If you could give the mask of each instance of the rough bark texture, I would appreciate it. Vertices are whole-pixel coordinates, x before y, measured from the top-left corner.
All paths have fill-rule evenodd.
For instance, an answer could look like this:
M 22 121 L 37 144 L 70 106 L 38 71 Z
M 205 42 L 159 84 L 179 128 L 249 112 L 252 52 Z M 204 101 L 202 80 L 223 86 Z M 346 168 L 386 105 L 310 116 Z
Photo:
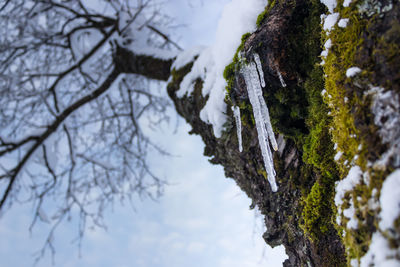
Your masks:
M 307 132 L 304 118 L 286 118 L 284 113 L 278 115 L 282 118 L 273 117 L 275 129 L 283 133 L 278 136 L 278 144 L 279 150 L 274 155 L 274 159 L 279 187 L 278 193 L 273 193 L 267 181 L 262 158 L 259 148 L 256 129 L 250 119 L 243 124 L 244 151 L 239 154 L 236 136 L 232 119 L 227 123 L 227 130 L 220 139 L 215 138 L 211 126 L 200 120 L 199 113 L 206 101 L 201 95 L 202 81 L 198 79 L 193 94 L 187 97 L 178 98 L 175 94 L 183 77 L 191 68 L 190 64 L 173 74 L 173 79 L 168 88 L 168 93 L 173 100 L 179 114 L 184 117 L 193 128 L 191 133 L 200 135 L 206 145 L 204 155 L 213 157 L 210 163 L 224 165 L 225 175 L 234 179 L 238 185 L 253 200 L 252 207 L 257 206 L 265 217 L 265 223 L 267 230 L 263 236 L 268 245 L 275 246 L 284 244 L 289 258 L 283 266 L 344 266 L 345 262 L 344 248 L 336 231 L 332 226 L 318 238 L 318 242 L 312 243 L 302 230 L 302 188 L 296 185 L 307 183 L 309 188 L 315 181 L 320 174 L 311 168 L 306 168 L 302 158 L 302 148 L 296 143 L 296 139 L 284 137 L 294 135 L 298 132 Z M 257 52 L 262 59 L 265 79 L 270 91 L 275 92 L 287 90 L 289 94 L 294 92 L 301 96 L 291 96 L 299 102 L 305 99 L 305 94 L 301 88 L 307 76 L 306 72 L 312 70 L 313 64 L 302 68 L 298 68 L 299 55 L 317 58 L 320 52 L 319 45 L 317 53 L 308 50 L 290 42 L 297 28 L 305 27 L 307 20 L 311 15 L 309 11 L 311 5 L 309 1 L 289 1 L 284 4 L 271 9 L 268 16 L 258 30 L 250 36 L 244 44 L 245 57 L 251 58 L 252 53 Z M 235 85 L 236 91 L 231 94 L 248 102 L 244 80 L 239 76 Z M 277 72 L 279 70 L 288 85 L 288 89 L 282 88 Z M 291 110 L 290 103 L 281 103 L 281 109 Z M 289 59 L 293 54 L 297 54 L 295 58 Z M 228 109 L 228 117 L 233 118 Z M 268 103 L 269 107 L 273 107 L 273 103 Z M 319 44 L 319 38 L 315 41 Z

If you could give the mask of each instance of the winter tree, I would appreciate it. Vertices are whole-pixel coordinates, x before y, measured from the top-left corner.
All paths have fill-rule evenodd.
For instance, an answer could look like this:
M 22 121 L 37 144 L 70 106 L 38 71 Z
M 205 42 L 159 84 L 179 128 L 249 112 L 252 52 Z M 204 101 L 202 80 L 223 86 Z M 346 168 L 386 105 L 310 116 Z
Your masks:
M 166 81 L 169 77 L 172 60 L 181 48 L 169 37 L 168 27 L 172 25 L 172 19 L 165 15 L 157 2 L 150 0 L 107 0 L 97 1 L 75 0 L 6 0 L 0 4 L 0 162 L 0 212 L 3 213 L 16 202 L 32 202 L 35 210 L 32 226 L 39 220 L 52 222 L 52 229 L 42 250 L 54 250 L 52 243 L 53 233 L 59 224 L 77 210 L 80 218 L 79 234 L 81 238 L 87 225 L 103 226 L 103 211 L 116 200 L 130 199 L 134 194 L 156 198 L 161 194 L 165 181 L 153 174 L 148 165 L 147 153 L 152 149 L 166 153 L 149 139 L 144 128 L 155 127 L 168 118 L 165 111 L 170 102 L 157 92 L 157 81 Z M 57 209 L 49 214 L 43 206 L 52 201 Z

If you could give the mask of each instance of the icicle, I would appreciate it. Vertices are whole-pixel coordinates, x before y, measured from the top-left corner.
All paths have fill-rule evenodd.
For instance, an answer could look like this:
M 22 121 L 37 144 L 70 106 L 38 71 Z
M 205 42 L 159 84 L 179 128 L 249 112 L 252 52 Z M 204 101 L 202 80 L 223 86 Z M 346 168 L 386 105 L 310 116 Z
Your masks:
M 243 151 L 242 144 L 241 124 L 241 120 L 240 109 L 238 106 L 233 107 L 232 105 L 232 109 L 233 111 L 236 124 L 237 131 L 237 135 L 239 147 L 239 152 L 241 152 Z
M 259 55 L 256 53 L 254 53 L 254 59 L 256 63 L 257 69 L 260 76 L 261 85 L 264 89 L 265 85 L 264 75 L 263 71 L 262 66 Z
M 275 179 L 276 174 L 274 169 L 273 162 L 272 154 L 269 143 L 268 139 L 272 142 L 273 147 L 277 149 L 276 141 L 273 133 L 266 104 L 262 95 L 262 90 L 260 85 L 260 80 L 257 73 L 257 66 L 253 61 L 249 64 L 244 66 L 244 67 L 241 71 L 244 77 L 246 84 L 250 101 L 252 105 L 258 135 L 259 143 L 263 158 L 265 168 L 268 176 L 268 180 L 270 184 L 272 192 L 276 192 L 278 188 L 277 187 Z
M 261 107 L 263 119 L 266 127 L 267 133 L 268 131 L 268 136 L 274 150 L 275 151 L 279 150 L 278 149 L 278 146 L 276 141 L 275 136 L 273 132 L 272 126 L 270 122 L 270 118 L 268 108 L 262 96 L 259 100 L 262 108 Z
M 277 67 L 277 71 L 279 79 L 281 83 L 282 87 L 286 87 L 287 86 L 278 68 Z

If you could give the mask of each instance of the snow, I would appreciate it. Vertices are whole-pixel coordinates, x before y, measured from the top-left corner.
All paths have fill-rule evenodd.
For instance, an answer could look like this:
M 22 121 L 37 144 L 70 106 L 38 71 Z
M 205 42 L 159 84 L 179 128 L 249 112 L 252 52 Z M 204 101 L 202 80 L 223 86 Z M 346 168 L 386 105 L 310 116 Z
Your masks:
M 324 21 L 323 28 L 326 31 L 330 31 L 334 26 L 339 18 L 339 13 L 335 13 L 327 15 Z
M 70 40 L 71 49 L 73 53 L 75 58 L 77 61 L 79 60 L 87 54 L 103 37 L 102 33 L 99 31 L 95 29 L 82 29 L 84 30 L 80 30 L 76 31 L 71 35 Z
M 331 48 L 332 47 L 332 43 L 331 39 L 329 39 L 325 42 L 324 47 L 326 50 L 327 50 Z
M 391 249 L 389 244 L 386 238 L 378 231 L 373 234 L 370 246 L 368 251 L 360 260 L 360 266 L 363 267 L 375 266 L 384 267 L 399 267 L 399 261 L 393 258 L 396 256 L 396 251 Z
M 371 106 L 372 113 L 374 114 L 374 124 L 379 127 L 378 133 L 383 143 L 388 144 L 389 149 L 384 153 L 378 161 L 373 164 L 377 167 L 387 165 L 389 160 L 391 160 L 394 167 L 400 167 L 400 157 L 399 153 L 400 149 L 400 131 L 398 130 L 400 126 L 400 98 L 398 94 L 390 90 L 385 91 L 385 89 L 380 87 L 372 87 L 368 92 L 368 94 L 374 94 L 373 102 Z
M 39 208 L 37 212 L 39 213 L 37 215 L 39 216 L 40 220 L 46 223 L 51 223 L 47 215 L 42 208 Z
M 357 67 L 350 67 L 350 68 L 346 70 L 346 77 L 350 78 L 355 76 L 356 75 L 361 72 L 361 69 Z
M 349 21 L 349 19 L 347 18 L 342 18 L 344 19 L 340 19 L 338 23 L 338 26 L 342 28 L 345 28 L 347 25 Z
M 350 3 L 351 5 L 352 0 L 344 0 L 343 5 L 343 7 L 349 7 Z
M 324 47 L 325 48 L 321 53 L 321 57 L 327 57 L 329 52 L 329 50 L 332 46 L 332 42 L 331 39 L 329 39 L 325 42 Z M 323 60 L 323 64 L 325 63 Z
M 233 0 L 225 6 L 218 24 L 215 43 L 201 53 L 193 66 L 192 70 L 184 79 L 181 84 L 177 95 L 181 97 L 192 92 L 195 80 L 199 78 L 204 81 L 202 91 L 203 96 L 208 96 L 208 100 L 200 113 L 200 117 L 203 121 L 212 125 L 215 137 L 220 137 L 223 129 L 223 125 L 226 121 L 226 103 L 224 103 L 226 82 L 223 76 L 224 67 L 230 63 L 235 52 L 241 41 L 241 36 L 246 33 L 254 31 L 256 27 L 256 21 L 258 14 L 263 11 L 267 1 L 263 0 Z
M 400 216 L 400 169 L 397 169 L 388 176 L 384 182 L 381 190 L 381 194 L 380 199 L 381 209 L 380 216 L 381 220 L 379 223 L 379 227 L 383 230 L 387 230 L 393 228 L 393 224 L 396 219 Z
M 239 152 L 241 152 L 243 151 L 242 142 L 241 125 L 241 121 L 240 108 L 237 106 L 233 107 L 232 108 L 236 124 L 237 132 L 238 144 L 239 148 Z
M 334 157 L 334 160 L 337 161 L 340 159 L 343 154 L 343 153 L 344 152 L 338 151 Z
M 342 205 L 343 203 L 343 199 L 345 195 L 345 193 L 354 189 L 354 187 L 360 183 L 362 179 L 363 173 L 360 167 L 356 165 L 352 167 L 349 171 L 348 175 L 342 180 L 336 183 L 335 190 L 336 191 L 335 198 L 335 202 L 336 206 Z
M 154 47 L 148 47 L 140 45 L 135 45 L 133 44 L 129 46 L 129 49 L 136 52 L 134 53 L 138 55 L 153 56 L 151 57 L 167 60 L 175 58 L 177 56 L 177 52 L 168 50 L 161 49 Z
M 58 160 L 57 151 L 58 153 L 57 144 L 57 137 L 55 133 L 54 133 L 50 135 L 45 142 L 45 147 L 47 159 L 49 166 L 53 171 L 56 171 Z
M 330 13 L 332 13 L 334 9 L 335 7 L 336 9 L 337 4 L 336 0 L 321 0 L 321 1 L 328 9 Z
M 358 221 L 355 215 L 355 210 L 353 202 L 351 202 L 350 205 L 350 207 L 344 210 L 343 209 L 343 214 L 346 218 L 350 219 L 349 220 L 346 227 L 352 229 L 357 229 L 358 227 Z
M 250 102 L 252 106 L 258 135 L 260 149 L 262 153 L 265 168 L 268 176 L 268 180 L 270 184 L 272 192 L 276 192 L 278 188 L 276 184 L 275 176 L 276 176 L 273 164 L 273 160 L 269 142 L 270 141 L 275 151 L 279 149 L 278 148 L 272 128 L 269 117 L 268 109 L 263 97 L 261 86 L 259 78 L 256 64 L 253 62 L 248 63 L 241 70 L 245 80 Z
M 151 27 L 155 27 L 151 23 L 151 19 L 147 18 L 145 14 L 137 14 L 133 16 L 128 14 L 125 12 L 120 13 L 119 27 L 120 35 L 115 37 L 115 39 L 119 44 L 120 46 L 130 50 L 137 55 L 144 55 L 167 60 L 177 57 L 177 52 L 169 49 L 160 49 L 161 45 L 158 43 L 154 37 L 154 33 Z M 155 29 L 162 31 L 163 32 L 159 25 Z
M 190 72 L 185 76 L 180 85 L 180 89 L 176 93 L 178 97 L 182 97 L 186 95 L 190 95 L 194 88 L 195 81 L 199 78 L 203 80 L 203 91 L 215 82 L 215 74 L 213 72 L 215 65 L 212 54 L 212 48 L 208 47 L 209 48 L 204 49 L 197 59 L 194 63 Z M 185 62 L 183 59 L 181 62 Z
M 174 69 L 178 70 L 186 65 L 191 62 L 204 51 L 206 47 L 204 46 L 195 46 L 191 48 L 183 51 L 184 52 L 179 53 L 172 65 L 170 70 Z

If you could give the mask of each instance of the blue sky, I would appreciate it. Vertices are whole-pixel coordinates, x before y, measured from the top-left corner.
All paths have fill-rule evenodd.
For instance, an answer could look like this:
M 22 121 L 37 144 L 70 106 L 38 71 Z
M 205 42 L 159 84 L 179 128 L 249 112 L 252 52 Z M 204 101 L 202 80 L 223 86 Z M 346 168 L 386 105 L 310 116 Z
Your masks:
M 263 231 L 262 218 L 249 210 L 250 200 L 241 192 L 232 179 L 226 179 L 221 166 L 211 165 L 202 154 L 204 146 L 200 137 L 186 134 L 191 128 L 180 118 L 177 133 L 173 134 L 174 122 L 153 135 L 158 143 L 177 156 L 171 157 L 162 157 L 158 155 L 152 155 L 151 164 L 156 173 L 167 178 L 170 184 L 166 189 L 163 197 L 157 202 L 146 199 L 142 201 L 137 200 L 134 212 L 128 205 L 122 206 L 116 203 L 113 211 L 107 212 L 106 222 L 109 230 L 88 230 L 82 244 L 80 257 L 77 244 L 72 242 L 77 234 L 76 223 L 74 219 L 61 225 L 55 236 L 56 251 L 55 266 L 71 266 L 122 267 L 126 266 L 167 267 L 179 267 L 183 266 L 202 267 L 206 266 L 219 267 L 281 266 L 283 247 L 273 249 L 266 246 L 261 237 Z M 49 228 L 48 224 L 39 221 L 31 235 L 28 229 L 32 215 L 32 211 L 29 205 L 15 206 L 0 219 L 0 266 L 30 266 L 33 261 L 33 253 L 38 250 L 43 243 L 43 239 Z M 168 2 L 168 9 L 178 22 L 188 26 L 179 30 L 181 35 L 180 44 L 185 47 L 197 44 L 210 44 L 214 39 L 215 26 L 226 0 L 215 1 L 175 0 Z M 51 258 L 47 255 L 37 266 L 51 266 Z

